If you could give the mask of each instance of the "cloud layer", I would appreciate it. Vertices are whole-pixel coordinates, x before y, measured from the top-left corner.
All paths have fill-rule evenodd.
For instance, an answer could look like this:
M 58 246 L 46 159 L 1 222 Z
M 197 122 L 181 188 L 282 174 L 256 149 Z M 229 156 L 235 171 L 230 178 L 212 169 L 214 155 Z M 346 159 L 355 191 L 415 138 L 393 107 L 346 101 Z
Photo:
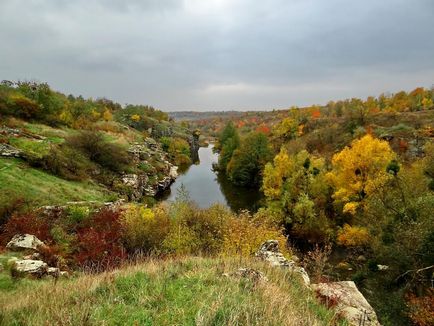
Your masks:
M 0 79 L 34 79 L 46 81 L 56 89 L 90 97 L 108 97 L 123 103 L 151 104 L 164 110 L 267 109 L 327 102 L 329 100 L 356 96 L 360 97 L 419 86 L 430 87 L 434 82 L 434 2 L 430 0 L 369 0 L 365 1 L 341 0 L 269 0 L 265 1 L 231 0 L 74 0 L 1 0 L 0 5 Z

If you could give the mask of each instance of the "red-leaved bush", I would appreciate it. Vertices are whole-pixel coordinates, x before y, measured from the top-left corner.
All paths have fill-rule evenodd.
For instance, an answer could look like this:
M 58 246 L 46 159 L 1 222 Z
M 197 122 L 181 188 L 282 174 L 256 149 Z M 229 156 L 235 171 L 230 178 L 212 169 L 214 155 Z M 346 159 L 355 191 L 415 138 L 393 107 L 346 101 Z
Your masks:
M 121 261 L 127 257 L 122 243 L 121 234 L 122 230 L 120 222 L 121 211 L 117 210 L 103 209 L 97 213 L 87 221 L 86 225 L 77 230 L 78 246 L 78 251 L 75 257 L 78 264 L 82 267 L 91 268 L 95 271 L 99 271 L 119 265 Z
M 434 289 L 429 289 L 425 296 L 418 297 L 412 294 L 408 295 L 406 299 L 407 301 L 407 305 L 409 309 L 409 316 L 412 321 L 414 325 L 421 326 L 427 326 L 434 325 Z
M 34 235 L 38 238 L 43 241 L 51 241 L 52 239 L 50 233 L 50 225 L 46 218 L 31 212 L 27 212 L 19 214 L 13 214 L 3 226 L 1 231 L 0 239 L 0 243 L 5 246 L 9 240 L 10 241 L 13 236 L 17 234 L 30 234 Z

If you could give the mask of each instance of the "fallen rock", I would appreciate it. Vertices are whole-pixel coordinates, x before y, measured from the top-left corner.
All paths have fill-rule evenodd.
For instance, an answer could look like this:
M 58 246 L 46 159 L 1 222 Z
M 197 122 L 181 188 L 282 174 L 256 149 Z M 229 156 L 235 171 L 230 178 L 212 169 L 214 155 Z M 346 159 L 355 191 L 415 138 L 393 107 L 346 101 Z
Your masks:
M 370 326 L 376 326 L 380 325 L 374 310 L 362 294 L 358 290 L 354 282 L 350 281 L 343 281 L 339 282 L 312 284 L 312 288 L 316 291 L 317 295 L 330 306 L 333 306 L 334 308 L 340 316 L 348 321 L 350 325 L 359 326 L 359 325 Z
M 304 268 L 297 265 L 295 261 L 286 259 L 280 251 L 279 249 L 279 245 L 277 240 L 268 240 L 262 244 L 255 256 L 259 258 L 270 263 L 271 266 L 276 266 L 284 268 L 288 268 L 292 272 L 299 274 L 302 278 L 305 284 L 305 285 L 309 286 L 310 282 L 310 278 Z
M 16 234 L 7 245 L 6 248 L 13 251 L 18 251 L 29 250 L 38 251 L 38 247 L 43 246 L 44 246 L 44 243 L 37 238 L 36 236 L 28 234 Z
M 44 262 L 40 260 L 15 260 L 13 265 L 12 267 L 12 271 L 13 275 L 20 275 L 25 274 L 40 278 L 46 274 L 47 274 L 48 269 L 48 265 Z

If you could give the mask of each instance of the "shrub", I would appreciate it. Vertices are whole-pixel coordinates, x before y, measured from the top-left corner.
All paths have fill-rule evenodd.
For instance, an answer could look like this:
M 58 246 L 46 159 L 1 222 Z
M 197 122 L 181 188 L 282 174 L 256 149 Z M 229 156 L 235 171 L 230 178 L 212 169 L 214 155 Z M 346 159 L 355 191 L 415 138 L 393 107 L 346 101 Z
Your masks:
M 59 147 L 52 147 L 48 155 L 46 155 L 39 159 L 36 158 L 28 160 L 30 164 L 36 167 L 40 167 L 49 172 L 68 180 L 85 180 L 88 176 L 88 172 L 92 167 L 91 163 L 85 158 L 81 152 L 69 146 L 63 145 Z
M 79 225 L 85 221 L 89 216 L 90 215 L 90 211 L 89 207 L 83 206 L 70 206 L 66 209 L 66 213 L 68 218 L 68 224 L 73 225 Z
M 163 150 L 169 153 L 169 154 L 176 165 L 191 164 L 190 153 L 190 146 L 187 141 L 181 138 L 177 137 L 173 138 L 169 137 L 161 137 L 160 140 Z
M 326 244 L 322 247 L 315 245 L 314 249 L 308 252 L 306 256 L 304 257 L 303 262 L 304 267 L 309 271 L 309 274 L 314 283 L 318 283 L 323 281 L 323 273 L 327 262 L 329 258 L 332 251 L 332 247 L 331 244 Z
M 50 266 L 57 267 L 63 270 L 68 269 L 68 263 L 66 259 L 64 257 L 66 254 L 63 247 L 58 245 L 53 245 L 49 246 L 44 246 L 38 249 L 41 256 L 41 260 L 45 262 Z
M 0 229 L 1 231 L 3 225 L 16 213 L 17 213 L 21 210 L 22 210 L 25 204 L 25 200 L 22 198 L 13 198 L 9 197 L 9 202 L 5 205 L 1 207 L 0 208 Z
M 41 114 L 41 108 L 39 104 L 32 100 L 26 97 L 21 95 L 16 95 L 18 96 L 13 96 L 11 97 L 13 112 L 14 110 L 13 115 L 24 119 L 33 119 L 37 117 Z
M 38 238 L 43 241 L 48 241 L 52 240 L 50 232 L 50 225 L 47 219 L 42 216 L 32 212 L 27 212 L 23 213 L 14 214 L 4 225 L 0 237 L 0 244 L 6 245 L 11 239 L 14 235 L 19 234 L 30 234 L 34 235 Z
M 261 244 L 267 240 L 272 239 L 278 240 L 281 247 L 281 252 L 288 254 L 289 252 L 286 246 L 287 240 L 280 229 L 270 227 L 266 225 L 259 220 L 254 218 L 246 211 L 239 213 L 239 216 L 231 218 L 228 223 L 225 232 L 223 246 L 221 252 L 222 255 L 227 256 L 239 255 L 240 256 L 251 256 L 257 251 Z
M 78 252 L 76 255 L 76 260 L 79 265 L 83 267 L 90 267 L 95 271 L 103 270 L 109 268 L 119 265 L 122 260 L 126 258 L 126 254 L 122 242 L 122 226 L 120 222 L 121 218 L 121 210 L 113 210 L 105 208 L 98 212 L 89 219 L 85 225 L 77 230 Z
M 421 326 L 428 326 L 434 324 L 434 289 L 430 288 L 425 296 L 417 297 L 415 295 L 411 294 L 407 296 L 407 307 L 410 309 L 408 314 L 414 325 Z
M 188 229 L 195 233 L 197 249 L 204 254 L 216 254 L 221 250 L 224 240 L 226 225 L 231 218 L 237 218 L 226 208 L 218 204 L 204 210 L 198 209 L 193 212 L 195 213 L 186 215 L 185 223 Z
M 62 253 L 62 256 L 67 256 L 73 253 L 74 249 L 73 247 L 76 242 L 76 234 L 72 233 L 68 233 L 63 229 L 61 225 L 56 225 L 51 229 L 50 233 L 53 239 L 56 244 L 57 250 L 60 253 Z
M 123 172 L 129 164 L 130 162 L 129 156 L 125 148 L 119 145 L 105 141 L 101 133 L 89 131 L 84 131 L 67 139 L 66 145 L 79 150 L 84 154 L 92 161 L 114 172 Z
M 184 221 L 177 221 L 171 225 L 171 228 L 169 232 L 163 242 L 163 249 L 168 253 L 180 255 L 184 255 L 198 253 L 199 246 L 199 242 L 197 236 L 194 231 L 188 228 Z
M 155 250 L 160 250 L 165 237 L 169 231 L 170 222 L 167 213 L 160 207 L 156 208 L 152 210 L 143 206 L 132 204 L 122 213 L 121 221 L 123 238 L 126 247 L 130 252 L 139 251 L 149 252 Z

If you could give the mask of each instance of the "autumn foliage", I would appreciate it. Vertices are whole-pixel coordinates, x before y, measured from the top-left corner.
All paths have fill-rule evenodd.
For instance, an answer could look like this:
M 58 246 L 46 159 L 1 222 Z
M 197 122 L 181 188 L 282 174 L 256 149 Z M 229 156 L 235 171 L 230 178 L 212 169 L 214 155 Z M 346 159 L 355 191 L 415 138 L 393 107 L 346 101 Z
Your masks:
M 87 221 L 86 225 L 78 229 L 77 233 L 78 243 L 78 251 L 76 259 L 79 265 L 100 269 L 116 266 L 127 256 L 121 240 L 122 231 L 120 219 L 121 217 L 121 211 L 108 209 L 103 209 L 96 213 L 92 218 Z
M 334 155 L 332 160 L 333 168 L 328 177 L 335 189 L 334 198 L 338 201 L 344 204 L 343 211 L 348 213 L 355 214 L 358 206 L 366 197 L 371 195 L 379 189 L 387 181 L 390 176 L 386 170 L 387 166 L 396 156 L 387 142 L 375 138 L 368 134 L 361 138 L 353 141 L 351 145 L 345 148 L 340 152 Z
M 36 236 L 43 241 L 50 241 L 52 238 L 50 232 L 50 224 L 47 219 L 47 218 L 38 214 L 30 212 L 26 212 L 22 213 L 17 213 L 12 216 L 3 226 L 0 238 L 1 245 L 6 245 L 8 241 L 10 241 L 13 236 L 17 234 L 32 234 Z
M 418 326 L 429 326 L 434 324 L 434 289 L 430 288 L 425 296 L 418 297 L 412 294 L 407 296 L 407 306 L 409 310 L 409 316 L 413 323 Z
M 342 229 L 338 231 L 337 242 L 339 244 L 348 247 L 358 247 L 365 246 L 369 243 L 370 239 L 368 231 L 365 227 L 356 226 L 352 226 L 345 224 Z

